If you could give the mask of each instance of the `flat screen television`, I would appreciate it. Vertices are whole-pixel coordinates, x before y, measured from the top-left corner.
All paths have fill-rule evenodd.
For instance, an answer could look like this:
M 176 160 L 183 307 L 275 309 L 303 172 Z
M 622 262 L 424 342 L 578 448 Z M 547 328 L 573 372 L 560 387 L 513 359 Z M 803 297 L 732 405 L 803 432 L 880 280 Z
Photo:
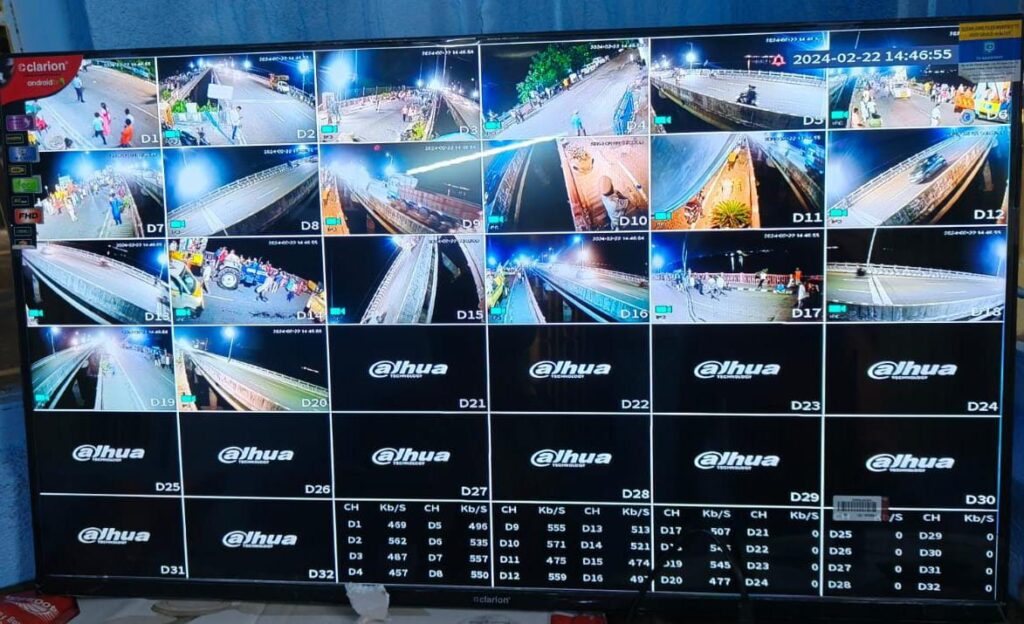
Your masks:
M 1006 598 L 1008 425 L 1020 162 L 1020 19 L 1012 18 L 675 29 L 13 56 L 3 68 L 4 159 L 18 297 L 39 584 L 49 592 L 340 601 L 346 582 L 385 584 L 398 603 L 519 607 L 641 607 L 713 614 L 751 603 L 758 613 L 826 616 L 837 612 L 923 618 L 992 617 Z

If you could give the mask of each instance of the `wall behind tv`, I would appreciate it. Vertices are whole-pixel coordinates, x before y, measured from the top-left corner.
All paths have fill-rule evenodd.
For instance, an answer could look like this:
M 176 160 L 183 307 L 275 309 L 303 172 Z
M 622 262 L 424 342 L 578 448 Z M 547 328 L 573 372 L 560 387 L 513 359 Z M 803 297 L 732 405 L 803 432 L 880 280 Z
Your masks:
M 1 16 L 9 24 L 14 45 L 26 52 L 272 43 L 298 41 L 454 36 L 468 36 L 477 34 L 652 27 L 856 20 L 889 20 L 947 16 L 1009 14 L 1024 11 L 1024 0 L 783 0 L 756 2 L 749 0 L 395 0 L 7 0 L 0 0 Z M 24 541 L 31 533 L 25 513 L 0 513 L 0 588 L 32 577 L 33 565 Z M 0 510 L 23 507 L 24 470 L 19 459 L 24 453 L 23 441 L 8 439 L 0 450 L 8 461 L 0 472 Z M 1018 591 L 1024 566 L 1024 521 L 1019 511 L 1014 519 L 1016 542 L 1011 563 L 1010 587 Z M 1014 469 L 1014 497 L 1018 511 L 1024 504 L 1024 459 Z M 11 419 L 22 419 L 17 409 L 0 410 L 0 420 L 8 423 L 0 431 L 19 431 Z M 1024 417 L 1018 412 L 1017 417 L 1017 458 L 1024 457 Z M 1024 376 L 1018 374 L 1018 386 L 1024 390 Z

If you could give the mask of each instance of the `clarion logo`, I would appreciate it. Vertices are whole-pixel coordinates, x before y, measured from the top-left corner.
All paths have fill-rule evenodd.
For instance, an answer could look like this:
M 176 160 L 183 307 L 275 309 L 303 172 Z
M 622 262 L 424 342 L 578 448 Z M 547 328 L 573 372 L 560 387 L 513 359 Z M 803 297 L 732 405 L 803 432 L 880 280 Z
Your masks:
M 145 531 L 128 531 L 111 528 L 88 527 L 81 530 L 78 535 L 78 541 L 84 544 L 113 545 L 125 545 L 131 543 L 145 543 L 150 540 L 151 534 Z
M 952 469 L 955 463 L 954 457 L 918 457 L 911 454 L 878 454 L 871 457 L 866 461 L 866 468 L 872 472 L 922 473 L 932 469 Z
M 436 363 L 415 363 L 405 360 L 388 361 L 384 360 L 371 364 L 368 371 L 371 377 L 379 379 L 387 378 L 396 379 L 420 379 L 427 375 L 440 376 L 447 375 L 449 365 Z
M 265 534 L 259 531 L 231 531 L 223 536 L 222 543 L 226 548 L 272 549 L 276 547 L 296 546 L 297 542 L 297 536 L 292 534 Z
M 428 463 L 446 463 L 451 459 L 450 451 L 421 451 L 409 448 L 393 448 L 387 447 L 379 449 L 373 453 L 372 460 L 374 464 L 382 466 L 422 466 Z
M 96 462 L 119 463 L 125 460 L 142 459 L 145 457 L 145 450 L 141 448 L 117 448 L 106 445 L 81 445 L 72 450 L 72 456 L 74 460 L 81 462 Z
M 557 361 L 540 361 L 533 364 L 529 370 L 530 377 L 540 379 L 580 379 L 594 375 L 608 375 L 611 371 L 611 364 L 580 364 L 567 360 Z
M 699 379 L 731 379 L 736 380 L 751 379 L 755 376 L 774 376 L 780 373 L 782 367 L 778 364 L 749 364 L 731 360 L 719 361 L 710 360 L 699 363 L 694 367 L 693 374 Z
M 869 377 L 876 380 L 924 380 L 937 376 L 954 376 L 957 372 L 957 364 L 919 364 L 911 360 L 905 361 L 880 361 L 870 366 L 866 372 Z
M 543 468 L 549 467 L 560 468 L 582 468 L 592 465 L 609 465 L 612 460 L 612 453 L 579 452 L 568 449 L 555 450 L 551 449 L 544 449 L 535 452 L 531 457 L 531 465 Z
M 222 449 L 218 454 L 218 462 L 225 464 L 266 465 L 276 461 L 292 461 L 295 453 L 291 450 L 262 450 L 255 447 L 241 447 L 233 446 Z
M 733 451 L 705 451 L 694 458 L 694 465 L 701 470 L 730 470 L 749 471 L 755 468 L 770 468 L 779 467 L 780 457 L 776 455 L 744 454 Z
M 30 73 L 61 73 L 67 71 L 68 67 L 67 62 L 62 62 L 46 61 L 42 62 L 36 61 L 19 63 L 16 71 Z

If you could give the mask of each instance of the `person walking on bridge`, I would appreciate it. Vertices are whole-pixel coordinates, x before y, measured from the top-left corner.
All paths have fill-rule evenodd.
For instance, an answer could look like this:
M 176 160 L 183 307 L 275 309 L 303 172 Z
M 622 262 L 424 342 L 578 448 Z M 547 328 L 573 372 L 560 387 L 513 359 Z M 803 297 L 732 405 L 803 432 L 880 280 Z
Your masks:
M 576 136 L 587 136 L 587 133 L 584 127 L 583 122 L 578 110 L 575 110 L 571 118 L 572 127 L 576 134 Z
M 242 117 L 241 106 L 237 106 L 229 111 L 229 121 L 232 128 L 231 141 L 234 144 L 237 140 L 238 132 L 242 125 Z
M 76 74 L 75 78 L 72 81 L 72 85 L 76 93 L 76 103 L 85 103 L 84 96 L 84 86 L 79 74 Z

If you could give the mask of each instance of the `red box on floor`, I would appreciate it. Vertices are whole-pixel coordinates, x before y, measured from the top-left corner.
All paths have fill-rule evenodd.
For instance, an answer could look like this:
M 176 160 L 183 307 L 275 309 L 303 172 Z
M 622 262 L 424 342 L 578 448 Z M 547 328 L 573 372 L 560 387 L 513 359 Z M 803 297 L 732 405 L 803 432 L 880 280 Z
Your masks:
M 0 597 L 0 624 L 66 624 L 80 613 L 74 597 L 37 595 L 33 592 L 21 592 Z

